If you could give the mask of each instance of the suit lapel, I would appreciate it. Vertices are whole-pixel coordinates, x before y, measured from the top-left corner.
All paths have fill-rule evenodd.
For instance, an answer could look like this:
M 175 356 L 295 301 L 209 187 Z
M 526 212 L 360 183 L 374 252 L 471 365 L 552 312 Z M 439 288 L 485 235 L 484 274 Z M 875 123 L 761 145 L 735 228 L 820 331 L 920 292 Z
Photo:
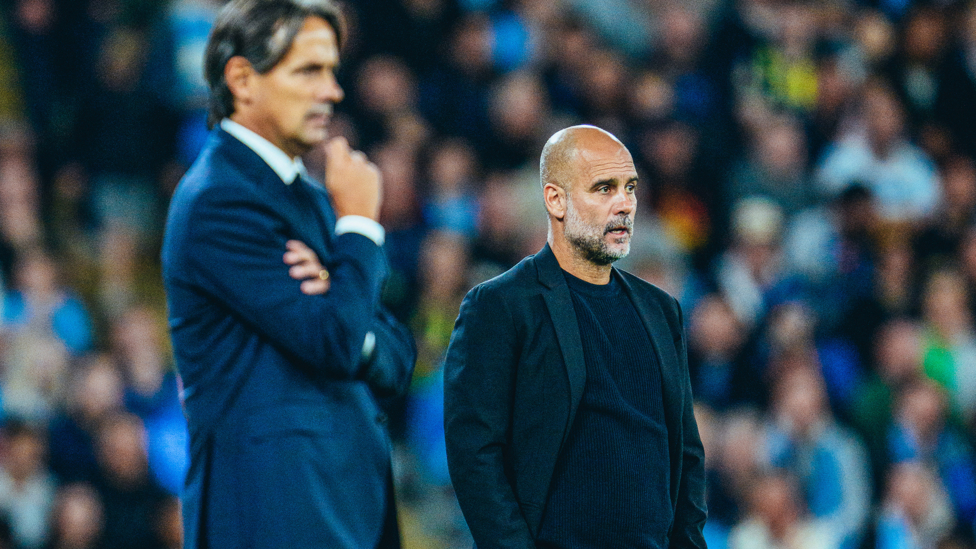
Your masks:
M 647 299 L 643 293 L 638 293 L 624 276 L 614 269 L 614 274 L 622 285 L 628 296 L 635 305 L 642 322 L 650 338 L 657 357 L 661 365 L 661 372 L 666 380 L 680 379 L 676 376 L 678 365 L 677 353 L 673 342 L 674 338 L 665 314 L 657 300 Z M 672 398 L 676 395 L 665 393 L 666 398 Z
M 295 200 L 294 207 L 301 213 L 303 221 L 302 233 L 307 240 L 302 240 L 317 253 L 322 263 L 327 265 L 330 257 L 331 243 L 331 236 L 334 232 L 334 217 L 331 206 L 323 191 L 317 188 L 315 184 L 307 180 L 299 180 L 290 185 Z
M 586 379 L 586 370 L 578 322 L 569 289 L 561 269 L 550 248 L 547 244 L 536 257 L 540 282 L 549 290 L 542 293 L 553 324 L 560 349 L 563 357 L 570 388 L 570 413 L 563 437 L 564 444 L 574 422 L 576 412 L 583 395 Z
M 333 233 L 335 221 L 325 191 L 308 184 L 301 189 L 296 182 L 287 186 L 272 168 L 256 153 L 236 138 L 218 127 L 216 134 L 226 154 L 231 157 L 232 164 L 241 166 L 253 177 L 257 185 L 269 199 L 269 204 L 279 211 L 284 219 L 297 222 L 296 233 L 290 237 L 302 241 L 316 252 L 323 264 L 327 264 L 330 257 L 331 243 L 329 239 Z M 316 213 L 316 209 L 321 210 L 321 216 Z
M 667 318 L 659 302 L 653 299 L 648 299 L 645 293 L 636 291 L 624 275 L 615 269 L 613 275 L 617 277 L 635 306 L 649 336 L 660 366 L 663 407 L 672 457 L 681 433 L 676 432 L 675 426 L 679 426 L 678 415 L 682 407 L 682 397 L 680 384 L 681 376 L 677 351 Z M 672 493 L 672 501 L 676 494 Z

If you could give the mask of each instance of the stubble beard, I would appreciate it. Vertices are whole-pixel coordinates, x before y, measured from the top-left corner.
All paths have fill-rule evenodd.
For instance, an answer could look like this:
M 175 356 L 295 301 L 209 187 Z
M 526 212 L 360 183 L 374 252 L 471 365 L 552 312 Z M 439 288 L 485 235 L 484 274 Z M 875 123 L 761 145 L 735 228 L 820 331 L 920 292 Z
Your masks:
M 332 106 L 326 108 L 319 108 L 309 112 L 305 116 L 302 122 L 302 126 L 292 140 L 294 148 L 301 151 L 298 155 L 303 155 L 327 141 L 329 137 L 329 126 L 332 116 Z M 317 115 L 325 117 L 324 123 L 312 122 L 312 118 Z
M 627 256 L 630 250 L 630 243 L 629 238 L 632 233 L 633 223 L 632 218 L 622 214 L 610 220 L 605 226 L 601 227 L 588 224 L 580 217 L 573 205 L 573 200 L 568 199 L 565 220 L 564 233 L 567 240 L 580 254 L 586 260 L 597 265 L 608 265 Z M 622 248 L 612 248 L 607 242 L 606 236 L 612 228 L 625 226 L 629 232 L 623 237 L 627 241 Z

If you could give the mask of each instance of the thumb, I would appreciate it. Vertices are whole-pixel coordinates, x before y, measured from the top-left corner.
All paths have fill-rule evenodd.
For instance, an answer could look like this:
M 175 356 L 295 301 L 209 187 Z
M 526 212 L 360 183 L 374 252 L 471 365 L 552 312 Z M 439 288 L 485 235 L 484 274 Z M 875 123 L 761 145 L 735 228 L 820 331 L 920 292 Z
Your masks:
M 328 160 L 342 161 L 350 156 L 351 152 L 348 142 L 345 137 L 339 136 L 329 139 L 326 144 L 325 149 L 325 153 Z

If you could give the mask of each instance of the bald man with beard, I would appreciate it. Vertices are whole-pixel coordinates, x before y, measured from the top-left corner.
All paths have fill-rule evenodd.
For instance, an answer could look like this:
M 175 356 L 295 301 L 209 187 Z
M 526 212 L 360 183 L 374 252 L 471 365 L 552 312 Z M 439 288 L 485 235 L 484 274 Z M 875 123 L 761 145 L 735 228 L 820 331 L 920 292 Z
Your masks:
M 616 137 L 594 126 L 574 126 L 553 134 L 541 153 L 541 182 L 549 225 L 547 246 L 503 274 L 472 289 L 463 301 L 447 354 L 445 369 L 445 415 L 448 461 L 458 500 L 478 548 L 705 548 L 702 532 L 705 520 L 703 451 L 693 411 L 681 310 L 676 300 L 660 289 L 611 265 L 628 254 L 634 225 L 638 178 L 630 152 Z

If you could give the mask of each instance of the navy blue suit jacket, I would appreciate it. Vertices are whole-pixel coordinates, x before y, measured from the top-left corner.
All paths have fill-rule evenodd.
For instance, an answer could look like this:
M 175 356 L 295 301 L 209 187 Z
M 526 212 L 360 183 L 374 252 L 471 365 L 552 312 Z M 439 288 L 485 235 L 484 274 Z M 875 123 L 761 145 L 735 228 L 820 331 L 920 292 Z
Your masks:
M 173 346 L 184 389 L 184 405 L 190 428 L 191 462 L 182 499 L 186 548 L 375 548 L 393 513 L 390 490 L 390 446 L 374 391 L 399 392 L 408 385 L 415 355 L 411 337 L 380 307 L 380 291 L 387 269 L 382 249 L 365 236 L 353 233 L 334 236 L 335 215 L 325 191 L 301 181 L 288 186 L 255 152 L 218 127 L 176 190 L 170 206 L 162 255 Z M 299 239 L 312 248 L 332 275 L 328 293 L 313 297 L 300 292 L 300 282 L 291 278 L 283 258 L 286 240 Z M 361 361 L 364 338 L 372 330 L 378 343 L 370 363 Z

